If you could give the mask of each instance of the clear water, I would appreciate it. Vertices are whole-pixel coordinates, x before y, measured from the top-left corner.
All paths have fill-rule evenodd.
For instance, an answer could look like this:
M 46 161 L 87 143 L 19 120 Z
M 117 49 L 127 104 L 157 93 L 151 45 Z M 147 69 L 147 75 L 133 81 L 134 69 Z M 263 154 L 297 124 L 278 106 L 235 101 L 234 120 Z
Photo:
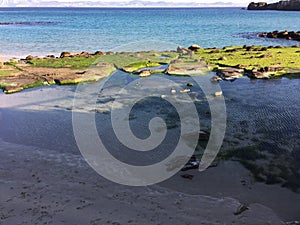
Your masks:
M 32 54 L 43 55 L 53 53 L 57 54 L 63 51 L 73 51 L 73 52 L 102 50 L 107 51 L 119 46 L 138 41 L 163 41 L 185 46 L 195 43 L 205 47 L 220 47 L 230 45 L 274 45 L 278 44 L 285 45 L 292 45 L 296 42 L 261 39 L 256 38 L 257 32 L 279 30 L 300 30 L 300 12 L 268 11 L 248 11 L 237 8 L 232 8 L 158 9 L 144 9 L 78 8 L 0 8 L 0 23 L 7 22 L 53 22 L 55 23 L 16 25 L 0 25 L 0 55 L 21 56 Z

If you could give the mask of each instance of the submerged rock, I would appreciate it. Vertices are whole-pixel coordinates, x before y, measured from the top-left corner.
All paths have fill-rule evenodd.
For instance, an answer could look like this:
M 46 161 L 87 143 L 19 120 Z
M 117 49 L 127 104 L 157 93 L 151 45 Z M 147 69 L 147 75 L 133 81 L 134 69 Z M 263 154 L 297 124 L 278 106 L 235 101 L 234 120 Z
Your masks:
M 223 80 L 222 79 L 222 78 L 218 76 L 213 76 L 215 77 L 212 77 L 211 81 L 216 82 Z
M 176 94 L 176 90 L 173 88 L 171 88 L 170 91 L 171 94 Z
M 180 93 L 189 93 L 191 90 L 188 88 L 184 88 L 186 89 L 180 90 Z
M 185 174 L 181 175 L 181 177 L 187 179 L 192 180 L 194 176 L 195 175 L 188 174 Z
M 218 91 L 220 92 L 215 92 L 214 96 L 215 94 L 215 97 L 219 97 L 222 96 L 223 92 L 222 94 L 222 91 Z

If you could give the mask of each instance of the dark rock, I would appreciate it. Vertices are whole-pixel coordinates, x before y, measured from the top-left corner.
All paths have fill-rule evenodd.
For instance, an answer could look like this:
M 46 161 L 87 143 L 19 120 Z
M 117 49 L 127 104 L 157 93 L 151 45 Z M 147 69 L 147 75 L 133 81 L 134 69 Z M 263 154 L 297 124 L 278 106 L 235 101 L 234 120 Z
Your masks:
M 248 76 L 249 78 L 262 79 L 268 79 L 269 77 L 269 75 L 263 70 L 265 69 L 259 68 L 255 68 L 251 70 L 244 69 L 244 74 Z
M 216 53 L 220 53 L 220 50 L 218 49 L 214 49 L 212 50 L 208 53 L 213 53 L 211 54 Z
M 30 55 L 29 55 L 24 59 L 29 60 L 33 60 L 34 58 L 34 56 Z
M 208 141 L 210 136 L 210 133 L 209 133 L 205 131 L 200 131 L 199 134 L 199 141 Z
M 269 49 L 267 47 L 263 47 L 258 51 L 267 51 Z
M 267 66 L 269 67 L 264 67 L 264 71 L 267 72 L 278 72 L 284 70 L 284 67 L 280 66 Z
M 246 205 L 241 204 L 237 209 L 235 213 L 234 211 L 234 215 L 239 215 L 243 213 L 245 211 L 249 209 Z
M 266 37 L 267 35 L 267 33 L 265 32 L 261 32 L 263 33 L 259 33 L 258 36 L 259 37 Z
M 226 52 L 237 52 L 238 50 L 234 48 L 232 49 L 228 49 L 224 51 Z
M 78 55 L 82 57 L 88 57 L 92 55 L 93 55 L 93 53 L 87 52 L 82 52 Z
M 272 58 L 274 56 L 271 54 L 264 54 L 260 56 L 258 57 L 260 58 Z
M 48 55 L 44 58 L 55 58 L 55 55 Z
M 188 162 L 181 170 L 181 171 L 185 171 L 193 169 L 198 169 L 199 167 L 200 161 L 195 157 L 197 156 L 193 155 Z
M 70 57 L 73 55 L 69 52 L 62 52 L 60 56 L 60 58 L 69 57 Z
M 192 51 L 196 51 L 202 48 L 198 45 L 194 44 L 189 47 L 187 48 Z
M 271 38 L 276 38 L 282 39 L 293 40 L 300 41 L 300 32 L 290 31 L 287 30 L 279 32 L 280 31 L 276 30 L 272 32 L 263 32 L 258 34 L 258 37 Z
M 93 54 L 96 55 L 105 55 L 105 52 L 99 51 L 97 51 Z
M 281 1 L 274 3 L 269 4 L 265 2 L 257 2 L 259 3 L 252 2 L 248 5 L 247 9 L 250 10 L 276 10 L 295 11 L 300 11 L 300 1 L 296 0 L 291 0 L 287 1 Z
M 246 51 L 253 51 L 255 49 L 254 46 L 247 46 L 246 49 Z
M 194 176 L 195 175 L 188 174 L 185 174 L 181 175 L 181 177 L 187 179 L 192 180 Z

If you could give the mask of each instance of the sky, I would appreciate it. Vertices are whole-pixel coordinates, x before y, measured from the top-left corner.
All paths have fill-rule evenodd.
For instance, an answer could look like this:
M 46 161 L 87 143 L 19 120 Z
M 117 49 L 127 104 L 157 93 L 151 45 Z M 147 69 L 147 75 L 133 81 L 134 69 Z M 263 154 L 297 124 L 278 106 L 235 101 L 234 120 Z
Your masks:
M 20 6 L 18 7 L 26 6 L 54 6 L 71 7 L 69 6 L 78 7 L 90 6 L 91 7 L 95 6 L 103 7 L 108 6 L 106 7 L 112 6 L 119 7 L 117 6 L 126 7 L 131 7 L 129 6 L 138 7 L 157 7 L 188 6 L 192 6 L 190 7 L 197 6 L 202 7 L 209 6 L 221 6 L 219 7 L 226 6 L 228 7 L 233 6 L 247 6 L 252 0 L 247 1 L 237 0 L 0 0 L 0 6 Z M 270 0 L 267 3 L 275 2 L 276 1 Z

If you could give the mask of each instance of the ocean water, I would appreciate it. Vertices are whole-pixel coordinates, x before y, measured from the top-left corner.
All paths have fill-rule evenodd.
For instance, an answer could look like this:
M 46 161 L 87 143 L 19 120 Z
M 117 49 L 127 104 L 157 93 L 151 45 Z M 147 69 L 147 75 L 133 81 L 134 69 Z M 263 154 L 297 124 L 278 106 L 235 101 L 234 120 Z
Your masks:
M 0 8 L 0 23 L 13 22 L 25 22 L 21 24 L 0 25 L 0 55 L 13 56 L 24 56 L 28 54 L 44 55 L 52 53 L 58 54 L 62 51 L 70 51 L 74 52 L 102 50 L 106 51 L 135 42 L 141 42 L 141 48 L 151 48 L 168 49 L 177 45 L 188 46 L 192 43 L 196 43 L 204 47 L 221 47 L 231 45 L 291 45 L 296 43 L 292 41 L 269 40 L 262 38 L 257 38 L 257 32 L 279 30 L 300 30 L 300 12 L 266 11 L 249 11 L 238 8 L 158 8 L 145 8 L 141 9 L 121 8 Z M 163 41 L 159 44 L 146 44 L 150 41 L 152 43 Z

